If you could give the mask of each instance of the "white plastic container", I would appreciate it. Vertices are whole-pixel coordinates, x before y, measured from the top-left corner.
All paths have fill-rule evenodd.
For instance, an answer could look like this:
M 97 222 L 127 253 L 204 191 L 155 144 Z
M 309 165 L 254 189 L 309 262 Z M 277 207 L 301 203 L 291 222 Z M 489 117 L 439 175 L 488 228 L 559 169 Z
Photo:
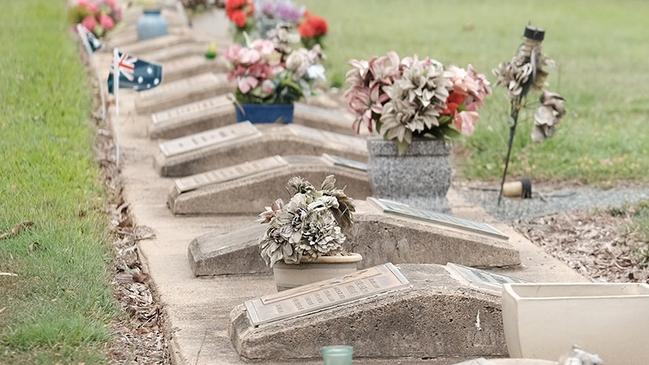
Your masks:
M 505 335 L 510 357 L 546 359 L 556 361 L 562 355 L 568 352 L 573 345 L 577 345 L 586 351 L 598 354 L 606 365 L 649 365 L 649 284 L 586 283 L 582 284 L 538 284 L 503 284 L 502 309 Z

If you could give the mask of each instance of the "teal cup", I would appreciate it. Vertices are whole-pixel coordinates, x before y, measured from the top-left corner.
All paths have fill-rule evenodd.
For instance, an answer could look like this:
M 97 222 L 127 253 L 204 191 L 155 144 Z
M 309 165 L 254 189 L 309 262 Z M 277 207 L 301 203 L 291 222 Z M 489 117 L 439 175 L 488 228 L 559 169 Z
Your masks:
M 321 354 L 324 361 L 324 365 L 352 365 L 353 350 L 353 346 L 337 345 L 332 346 L 325 346 L 321 348 Z

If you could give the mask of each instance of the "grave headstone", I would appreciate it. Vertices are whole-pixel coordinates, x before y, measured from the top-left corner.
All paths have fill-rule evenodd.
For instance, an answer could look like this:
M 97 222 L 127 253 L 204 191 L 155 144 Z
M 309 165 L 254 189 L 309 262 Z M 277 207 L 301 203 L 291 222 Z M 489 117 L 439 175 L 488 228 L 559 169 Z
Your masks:
M 355 133 L 352 127 L 354 118 L 351 114 L 343 110 L 336 110 L 319 107 L 301 103 L 295 103 L 294 110 L 294 123 L 313 128 L 344 134 L 355 134 Z
M 154 62 L 161 63 L 189 56 L 199 55 L 203 55 L 207 48 L 206 44 L 198 42 L 186 42 L 173 46 L 159 49 L 139 55 L 140 57 Z
M 161 176 L 181 177 L 230 166 L 275 155 L 285 156 L 290 155 L 321 155 L 325 153 L 340 156 L 349 159 L 367 161 L 367 151 L 365 141 L 359 138 L 315 130 L 304 126 L 286 125 L 273 125 L 260 128 L 257 135 L 231 143 L 227 141 L 213 141 L 203 144 L 198 148 L 183 151 L 175 155 L 159 154 L 156 159 L 156 165 Z M 227 130 L 234 126 L 228 126 L 201 133 L 221 133 L 214 131 Z M 246 124 L 251 125 L 248 121 L 237 125 Z M 175 140 L 165 142 L 173 144 Z
M 328 155 L 323 156 L 276 156 L 253 161 L 182 178 L 176 179 L 167 203 L 174 214 L 258 214 L 276 198 L 289 199 L 285 186 L 287 181 L 294 176 L 299 176 L 315 183 L 322 182 L 327 175 L 335 175 L 339 186 L 344 186 L 347 194 L 357 199 L 363 199 L 371 193 L 366 172 L 359 170 L 363 163 Z M 331 162 L 337 159 L 338 164 Z
M 473 230 L 437 224 L 431 221 L 385 213 L 378 205 L 369 201 L 355 200 L 356 212 L 354 216 L 355 223 L 349 232 L 345 232 L 347 239 L 345 245 L 346 250 L 363 255 L 362 268 L 390 262 L 396 263 L 445 264 L 449 262 L 475 267 L 513 267 L 521 264 L 519 252 L 504 240 L 488 235 L 477 233 Z M 214 248 L 225 242 L 229 242 L 229 254 L 236 255 L 235 250 L 239 250 L 241 256 L 250 257 L 259 252 L 256 240 L 242 240 L 235 246 L 227 234 L 221 235 L 208 234 L 195 239 L 190 244 L 190 253 L 189 260 L 192 268 L 200 267 L 201 271 L 194 271 L 195 275 L 215 275 L 240 274 L 239 268 L 234 264 L 229 263 L 229 258 L 221 256 Z M 248 273 L 256 264 L 256 272 L 261 273 L 270 272 L 260 258 L 254 264 L 250 262 L 246 269 Z M 480 288 L 488 290 L 494 287 L 483 284 Z M 467 281 L 467 285 L 476 285 L 468 279 L 462 279 Z M 192 257 L 192 252 L 201 253 Z M 479 222 L 470 222 L 477 226 Z M 458 273 L 458 278 L 464 278 Z
M 447 264 L 447 268 L 451 275 L 457 279 L 464 282 L 468 285 L 474 286 L 482 290 L 496 294 L 500 294 L 502 289 L 502 284 L 513 283 L 523 283 L 528 282 L 508 275 L 504 275 L 475 268 L 451 263 Z
M 143 54 L 175 45 L 194 41 L 193 37 L 188 32 L 180 34 L 172 34 L 143 41 L 141 41 L 122 47 L 125 52 L 136 57 L 141 57 L 140 54 Z
M 443 265 L 394 265 L 387 263 L 342 277 L 311 284 L 250 300 L 232 310 L 229 332 L 234 347 L 243 359 L 252 361 L 305 360 L 317 357 L 319 348 L 324 345 L 341 343 L 353 346 L 355 357 L 368 359 L 389 358 L 394 360 L 401 358 L 504 357 L 507 353 L 502 324 L 500 298 L 495 295 L 467 287 L 449 275 Z
M 227 79 L 227 75 L 223 74 L 206 73 L 201 75 L 196 76 L 172 82 L 167 82 L 163 74 L 163 83 L 156 88 L 142 92 L 136 95 L 135 100 L 136 111 L 140 114 L 145 114 L 170 109 L 181 105 L 208 98 L 228 93 L 233 88 Z
M 163 64 L 165 82 L 172 82 L 208 72 L 228 72 L 227 66 L 222 59 L 209 60 L 201 55 L 187 55 L 189 56 L 168 61 Z
M 149 129 L 149 138 L 178 138 L 189 134 L 201 132 L 215 128 L 235 124 L 236 122 L 236 115 L 232 100 L 227 96 L 223 95 L 188 104 L 160 112 L 152 114 Z

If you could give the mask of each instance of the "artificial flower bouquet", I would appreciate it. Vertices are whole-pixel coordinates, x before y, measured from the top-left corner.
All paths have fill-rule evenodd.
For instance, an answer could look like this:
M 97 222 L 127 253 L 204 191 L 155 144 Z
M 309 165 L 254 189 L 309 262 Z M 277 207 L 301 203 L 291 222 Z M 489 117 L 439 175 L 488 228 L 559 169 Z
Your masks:
M 325 19 L 319 16 L 313 14 L 307 11 L 304 15 L 303 21 L 299 24 L 298 29 L 302 42 L 306 48 L 312 48 L 317 45 L 322 47 L 324 38 L 328 31 L 328 25 Z
M 485 76 L 479 73 L 470 65 L 465 69 L 455 66 L 445 67 L 442 63 L 430 58 L 406 57 L 402 59 L 394 52 L 390 52 L 385 55 L 367 60 L 351 60 L 352 69 L 346 75 L 349 88 L 345 94 L 349 108 L 357 116 L 353 126 L 357 132 L 363 124 L 371 132 L 376 131 L 387 140 L 392 140 L 396 142 L 400 153 L 405 152 L 414 138 L 450 138 L 460 134 L 471 135 L 479 118 L 478 111 L 485 99 L 491 92 L 490 85 Z
M 73 24 L 77 24 L 81 23 L 87 30 L 91 32 L 97 37 L 102 37 L 108 32 L 112 30 L 122 18 L 122 10 L 118 0 L 76 0 L 69 9 L 69 19 Z
M 254 13 L 255 15 L 255 4 L 253 0 L 226 0 L 225 6 L 226 14 L 229 19 L 234 25 L 236 30 L 235 34 L 240 34 L 244 32 L 251 32 L 255 26 Z
M 289 49 L 280 49 L 278 45 L 271 40 L 257 39 L 244 46 L 236 44 L 229 47 L 224 56 L 231 63 L 230 80 L 236 80 L 237 85 L 236 94 L 237 101 L 242 104 L 292 104 L 302 97 L 311 93 L 312 85 L 318 80 L 324 79 L 324 68 L 321 64 L 322 56 L 319 47 L 309 50 L 302 48 L 293 50 Z
M 289 180 L 287 187 L 292 196 L 289 202 L 285 204 L 281 199 L 277 200 L 260 215 L 259 223 L 267 224 L 267 230 L 259 242 L 261 255 L 267 265 L 271 267 L 278 262 L 289 264 L 296 264 L 313 261 L 322 256 L 344 255 L 343 247 L 346 237 L 343 231 L 352 225 L 352 214 L 355 210 L 351 198 L 347 197 L 343 189 L 336 188 L 334 175 L 326 176 L 319 190 L 315 188 L 312 184 L 302 178 L 296 177 Z

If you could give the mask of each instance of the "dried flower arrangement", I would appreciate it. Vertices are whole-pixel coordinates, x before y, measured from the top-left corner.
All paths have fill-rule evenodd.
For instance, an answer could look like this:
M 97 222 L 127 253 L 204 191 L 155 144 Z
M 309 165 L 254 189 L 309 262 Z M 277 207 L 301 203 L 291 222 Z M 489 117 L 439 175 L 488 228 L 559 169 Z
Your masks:
M 306 95 L 310 94 L 314 83 L 319 80 L 324 80 L 324 68 L 321 63 L 323 57 L 319 47 L 308 50 L 301 48 L 293 50 L 284 43 L 280 41 L 282 28 L 277 28 L 278 32 L 276 43 L 271 40 L 257 39 L 244 46 L 236 44 L 229 47 L 226 51 L 224 56 L 232 65 L 229 77 L 237 82 L 236 98 L 239 103 L 246 104 L 291 104 Z
M 366 125 L 370 133 L 375 130 L 387 140 L 394 140 L 397 144 L 400 152 L 404 152 L 416 137 L 439 139 L 452 137 L 462 134 L 469 135 L 473 133 L 475 125 L 479 118 L 478 110 L 483 104 L 484 100 L 491 92 L 490 85 L 484 75 L 477 73 L 470 64 L 466 70 L 456 66 L 445 68 L 443 64 L 433 59 L 428 58 L 420 59 L 415 56 L 401 59 L 394 51 L 385 55 L 367 60 L 354 60 L 350 61 L 352 68 L 346 76 L 349 87 L 345 94 L 349 108 L 356 116 L 353 128 L 358 132 L 361 125 Z
M 346 239 L 343 231 L 353 224 L 352 214 L 355 210 L 351 198 L 347 197 L 343 190 L 335 187 L 336 179 L 331 175 L 326 177 L 319 190 L 315 188 L 312 184 L 302 178 L 296 177 L 289 180 L 287 187 L 292 196 L 291 200 L 286 204 L 279 198 L 260 215 L 260 222 L 269 226 L 259 243 L 262 257 L 271 268 L 277 262 L 283 262 L 287 264 L 296 264 L 312 261 L 321 256 L 345 255 L 342 246 Z
M 554 61 L 543 54 L 541 44 L 545 35 L 545 31 L 528 25 L 524 32 L 524 40 L 511 60 L 500 64 L 493 71 L 497 79 L 497 85 L 501 85 L 507 89 L 507 96 L 510 101 L 510 131 L 507 151 L 498 202 L 498 206 L 501 202 L 503 187 L 505 182 L 520 111 L 525 105 L 528 94 L 532 91 L 540 91 L 540 104 L 534 115 L 534 127 L 531 137 L 533 141 L 540 142 L 554 135 L 555 129 L 566 112 L 564 103 L 565 99 L 558 94 L 546 90 L 546 80 L 549 73 L 549 68 L 554 65 Z

